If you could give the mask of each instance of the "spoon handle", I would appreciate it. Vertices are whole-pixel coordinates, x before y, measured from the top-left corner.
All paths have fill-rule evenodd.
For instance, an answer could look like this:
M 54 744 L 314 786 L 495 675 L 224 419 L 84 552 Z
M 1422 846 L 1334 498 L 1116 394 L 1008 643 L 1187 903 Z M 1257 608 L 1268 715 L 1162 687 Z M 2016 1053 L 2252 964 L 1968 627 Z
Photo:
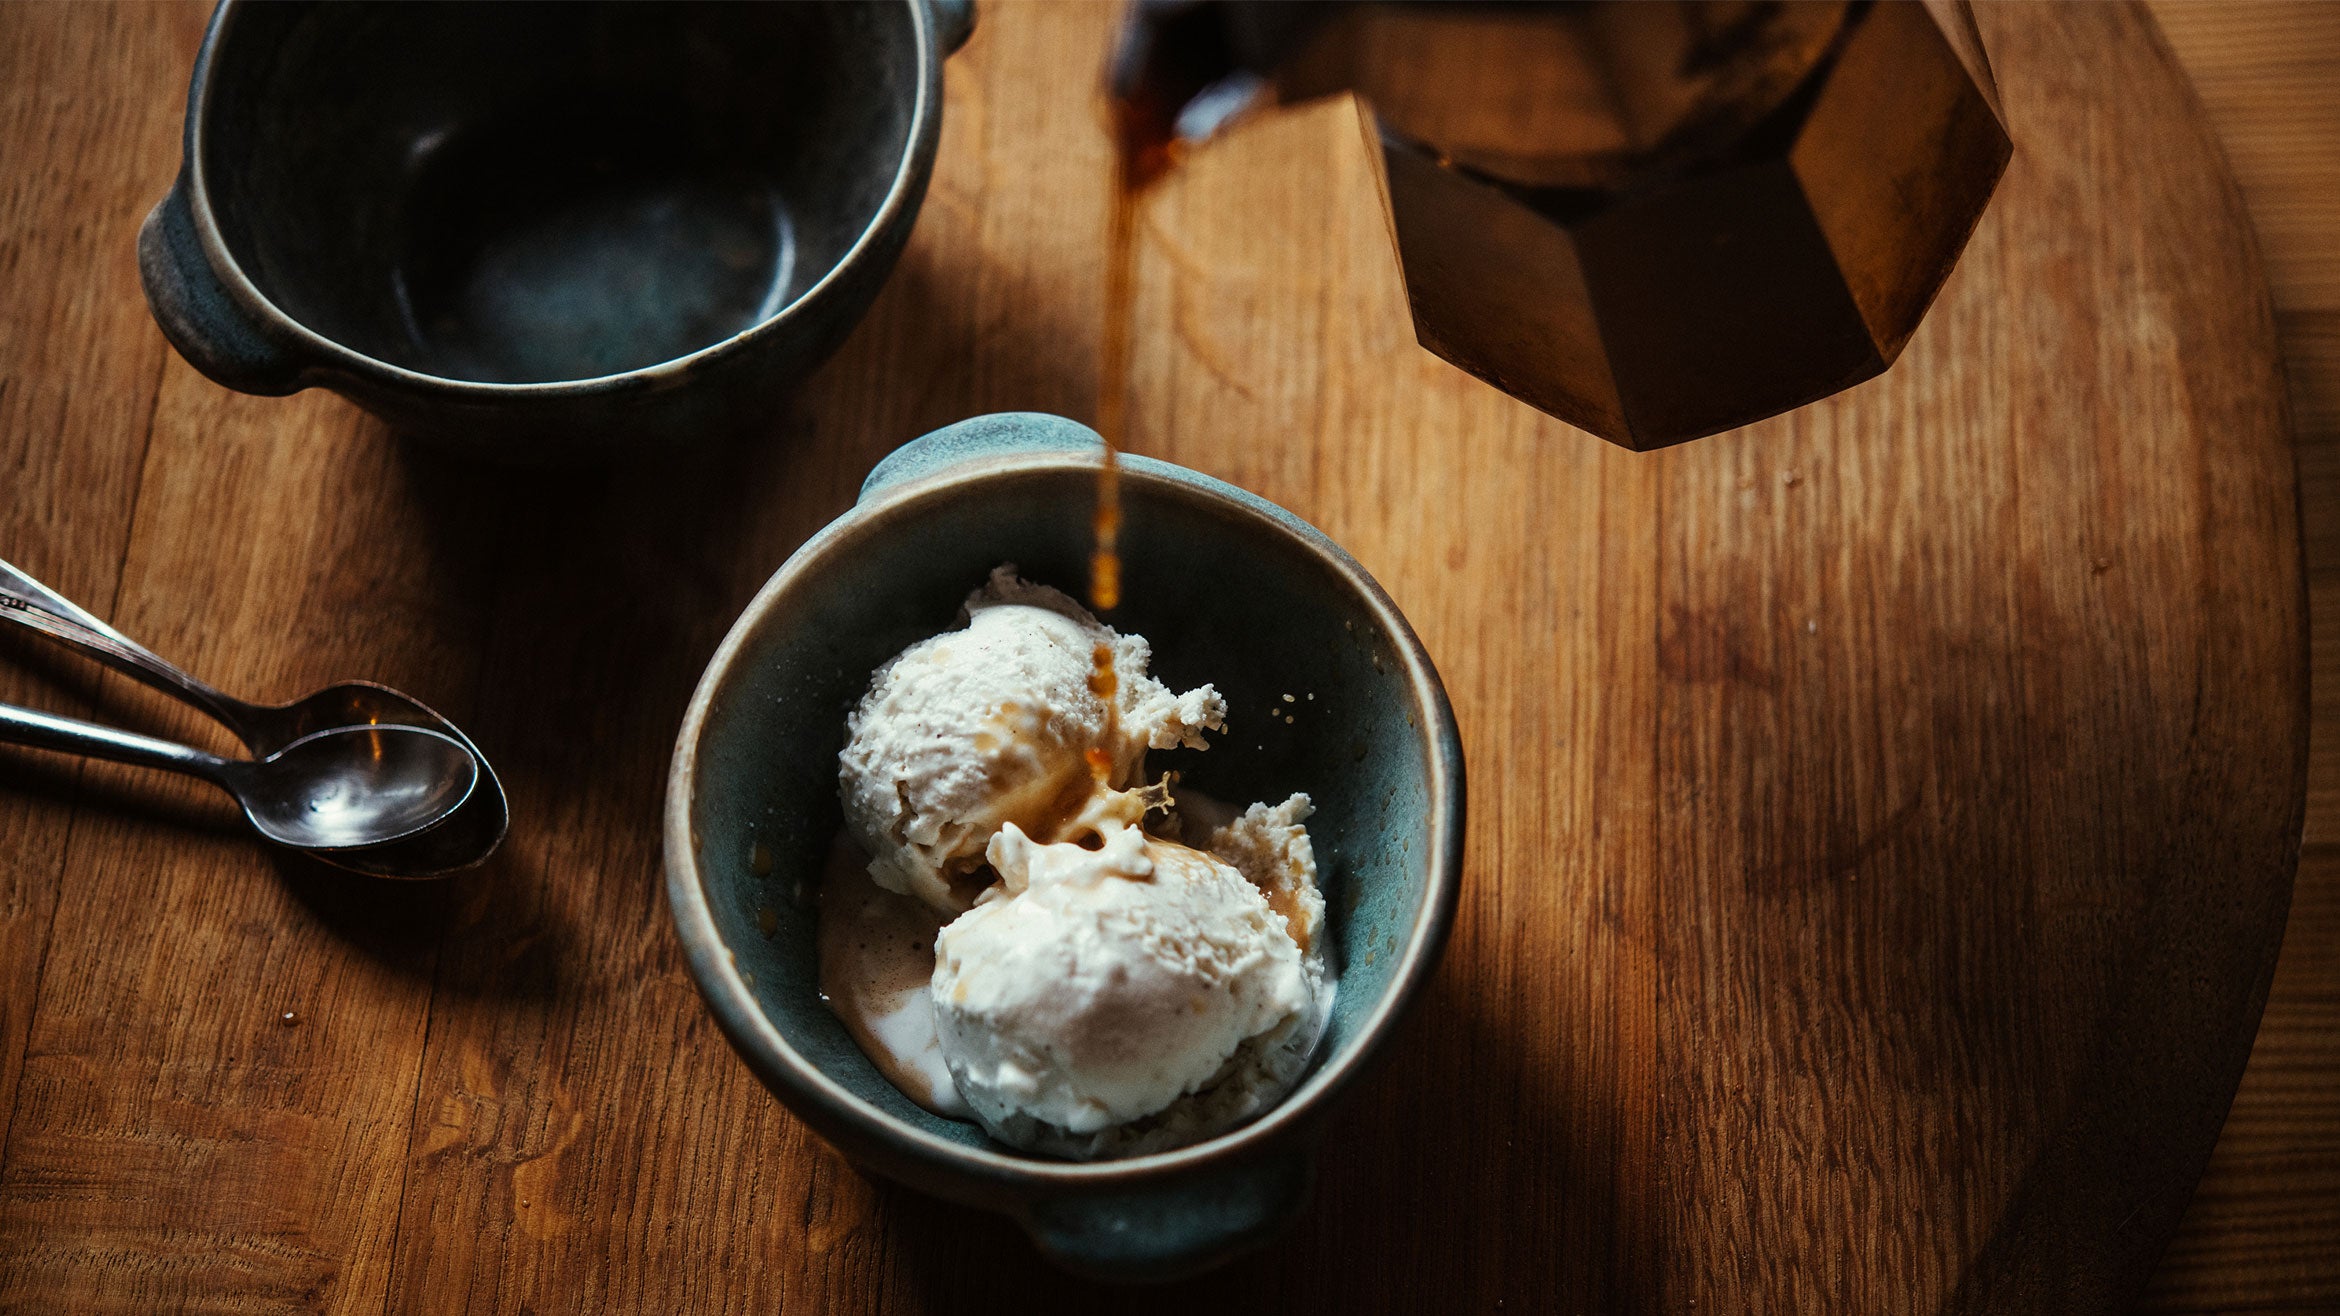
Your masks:
M 0 560 L 0 615 L 79 649 L 112 668 L 195 707 L 232 729 L 242 731 L 244 705 L 168 662 L 9 563 Z
M 229 767 L 229 761 L 189 747 L 108 727 L 0 702 L 0 741 L 188 774 L 224 785 L 222 775 Z
M 73 622 L 125 645 L 136 646 L 101 620 L 11 564 L 0 560 L 0 596 L 9 596 Z

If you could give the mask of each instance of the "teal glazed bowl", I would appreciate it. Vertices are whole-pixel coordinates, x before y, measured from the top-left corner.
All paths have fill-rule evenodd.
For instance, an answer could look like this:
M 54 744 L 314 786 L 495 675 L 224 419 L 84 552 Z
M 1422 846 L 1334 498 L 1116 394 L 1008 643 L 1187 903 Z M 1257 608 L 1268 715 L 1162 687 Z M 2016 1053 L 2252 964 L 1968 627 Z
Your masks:
M 150 307 L 167 340 L 195 369 L 230 389 L 273 397 L 320 385 L 345 395 L 404 430 L 462 455 L 515 464 L 557 464 L 685 445 L 755 426 L 861 319 L 906 245 L 933 168 L 943 109 L 943 61 L 972 31 L 972 0 L 760 4 L 674 3 L 399 4 L 221 1 L 196 56 L 188 93 L 181 172 L 139 232 L 139 268 Z
M 715 654 L 690 702 L 672 761 L 664 821 L 668 896 L 693 975 L 723 1030 L 758 1077 L 805 1122 L 867 1169 L 952 1201 L 1010 1214 L 1057 1264 L 1092 1277 L 1164 1279 L 1205 1269 L 1265 1243 L 1307 1204 L 1325 1111 L 1363 1071 L 1433 971 L 1455 913 L 1464 831 L 1464 766 L 1454 717 L 1430 659 L 1392 602 L 1351 556 L 1294 515 L 1243 490 L 1172 464 L 1130 456 L 1123 467 L 1125 604 L 1110 620 L 1153 641 L 1155 673 L 1176 689 L 1212 681 L 1230 700 L 1229 730 L 1207 751 L 1158 752 L 1148 763 L 1223 801 L 1277 800 L 1307 790 L 1341 986 L 1317 1064 L 1288 1099 L 1252 1123 L 1190 1148 L 1112 1162 L 1070 1163 L 1019 1152 L 912 1104 L 870 1064 L 818 995 L 815 903 L 821 864 L 842 824 L 836 779 L 847 714 L 877 666 L 910 643 L 956 625 L 961 601 L 1000 562 L 1075 592 L 1084 583 L 1101 443 L 1091 430 L 1053 415 L 1009 414 L 973 418 L 906 444 L 873 470 L 856 505 L 800 548 L 758 593 Z

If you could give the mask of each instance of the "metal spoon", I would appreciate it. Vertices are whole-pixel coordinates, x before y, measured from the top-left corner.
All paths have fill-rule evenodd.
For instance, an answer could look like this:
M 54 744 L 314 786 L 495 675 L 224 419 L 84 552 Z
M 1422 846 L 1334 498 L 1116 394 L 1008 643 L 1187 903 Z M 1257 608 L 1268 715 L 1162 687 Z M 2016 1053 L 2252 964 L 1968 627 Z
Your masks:
M 404 726 L 338 727 L 302 737 L 273 754 L 256 760 L 227 759 L 174 743 L 0 703 L 0 740 L 187 774 L 212 782 L 234 797 L 253 827 L 271 842 L 327 857 L 414 837 L 451 819 L 481 780 L 476 757 L 458 741 L 434 731 Z
M 368 682 L 343 682 L 281 706 L 253 704 L 231 697 L 169 663 L 10 564 L 0 560 L 0 615 L 43 633 L 205 713 L 232 731 L 257 757 L 272 754 L 304 736 L 332 727 L 381 724 L 419 727 L 445 735 L 472 752 L 480 781 L 454 818 L 413 837 L 368 850 L 330 856 L 330 861 L 353 870 L 390 878 L 429 878 L 481 863 L 497 848 L 509 825 L 508 801 L 492 768 L 468 737 L 435 711 L 399 691 Z

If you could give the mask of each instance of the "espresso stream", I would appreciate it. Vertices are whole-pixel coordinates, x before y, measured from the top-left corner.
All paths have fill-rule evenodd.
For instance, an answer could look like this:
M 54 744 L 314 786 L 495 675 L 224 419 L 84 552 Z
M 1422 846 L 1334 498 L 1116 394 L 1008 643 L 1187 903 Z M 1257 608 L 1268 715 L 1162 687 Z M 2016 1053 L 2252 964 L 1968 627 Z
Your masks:
M 1097 417 L 1103 446 L 1092 525 L 1094 544 L 1090 566 L 1089 602 L 1100 616 L 1119 607 L 1122 591 L 1122 565 L 1118 546 L 1122 519 L 1119 482 L 1119 451 L 1128 438 L 1136 280 L 1138 207 L 1147 190 L 1176 163 L 1176 139 L 1164 100 L 1144 93 L 1109 101 L 1116 156 L 1109 226 Z M 1096 647 L 1091 685 L 1108 701 L 1109 718 L 1117 681 L 1110 647 Z
M 945 920 L 918 900 L 877 888 L 858 849 L 842 837 L 823 877 L 820 926 L 822 991 L 855 1040 L 892 1084 L 918 1104 L 942 1116 L 970 1117 L 943 1062 L 926 987 L 933 971 L 935 936 Z M 1135 220 L 1145 190 L 1175 162 L 1169 122 L 1144 98 L 1113 104 L 1117 157 L 1106 266 L 1105 309 L 1097 418 L 1103 446 L 1092 525 L 1089 603 L 1102 616 L 1121 603 L 1119 452 L 1127 437 L 1137 250 Z M 1109 747 L 1117 738 L 1119 681 L 1112 644 L 1098 643 L 1092 649 L 1088 689 L 1105 705 L 1102 740 L 1084 754 L 1095 789 L 1109 788 L 1114 765 Z

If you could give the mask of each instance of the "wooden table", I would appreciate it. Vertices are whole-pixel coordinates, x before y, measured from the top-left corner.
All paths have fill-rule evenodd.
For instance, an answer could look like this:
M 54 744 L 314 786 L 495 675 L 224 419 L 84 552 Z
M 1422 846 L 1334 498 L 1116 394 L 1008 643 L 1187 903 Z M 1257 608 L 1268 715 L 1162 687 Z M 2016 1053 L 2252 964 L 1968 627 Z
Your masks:
M 0 772 L 0 1308 L 34 1310 L 945 1310 L 987 1256 L 1029 1271 L 1011 1227 L 862 1179 L 763 1095 L 717 1037 L 681 968 L 658 887 L 655 819 L 667 742 L 694 675 L 738 606 L 790 548 L 847 502 L 862 472 L 893 442 L 970 412 L 1013 406 L 1090 413 L 1099 286 L 1094 224 L 1063 222 L 1064 192 L 1022 185 L 1053 167 L 1106 177 L 1078 67 L 1049 95 L 1017 95 L 1014 69 L 1056 57 L 1068 26 L 1103 33 L 1096 8 L 988 25 L 953 67 L 943 154 L 920 233 L 870 320 L 758 447 L 606 473 L 487 475 L 402 447 L 337 397 L 255 400 L 214 388 L 168 352 L 144 311 L 131 253 L 134 228 L 176 168 L 180 98 L 204 14 L 194 7 L 0 6 L 0 552 L 160 650 L 237 691 L 279 697 L 355 674 L 399 684 L 453 714 L 497 757 L 521 824 L 487 872 L 438 887 L 381 889 L 259 853 L 199 791 L 7 753 Z M 2147 1301 L 2159 1311 L 2340 1306 L 2340 770 L 2330 694 L 2319 698 L 2305 853 L 2273 996 L 2227 1130 Z M 2227 141 L 2259 224 L 2292 373 L 2321 691 L 2340 688 L 2340 374 L 2340 87 L 2340 5 L 2163 6 L 2160 11 Z M 0 698 L 110 714 L 217 742 L 188 716 L 0 636 Z M 1313 508 L 1416 608 L 1463 545 L 1406 546 L 1404 519 L 1336 500 Z M 1538 1308 L 1476 1249 L 1429 1219 L 1387 1222 L 1436 1292 Z M 1192 325 L 1174 316 L 1189 363 L 1220 380 L 1205 413 L 1219 423 L 1288 423 Z M 1209 1302 L 1306 1291 L 1329 1258 L 1287 1248 L 1205 1284 Z M 1285 497 L 1314 487 L 1311 449 L 1262 446 L 1224 474 Z M 1262 225 L 1303 222 L 1269 193 Z M 1319 1214 L 1389 1209 L 1332 1195 Z
M 2305 838 L 2286 939 L 2251 1061 L 2207 1173 L 2154 1281 L 2146 1305 L 2153 1310 L 2328 1310 L 2340 1305 L 2340 155 L 2328 146 L 2340 129 L 2340 6 L 2304 3 L 2155 2 L 2153 9 L 2219 132 L 2257 227 L 2290 376 L 2310 602 L 2314 707 Z

